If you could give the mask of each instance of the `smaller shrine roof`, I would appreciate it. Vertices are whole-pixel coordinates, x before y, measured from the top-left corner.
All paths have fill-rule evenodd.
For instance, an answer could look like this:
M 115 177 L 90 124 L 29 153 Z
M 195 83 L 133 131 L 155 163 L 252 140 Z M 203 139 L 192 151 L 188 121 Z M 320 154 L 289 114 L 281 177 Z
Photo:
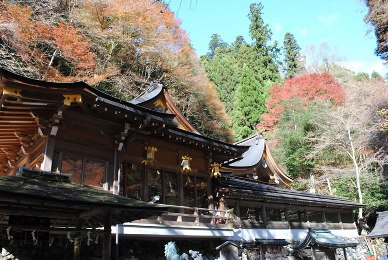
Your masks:
M 234 145 L 239 146 L 249 147 L 242 155 L 236 158 L 226 161 L 222 163 L 222 172 L 230 172 L 236 175 L 245 175 L 252 174 L 256 177 L 265 182 L 280 184 L 284 186 L 289 186 L 293 180 L 277 165 L 271 153 L 266 139 L 260 135 L 256 134 L 235 143 Z
M 331 248 L 338 248 L 355 247 L 359 244 L 358 243 L 357 241 L 351 241 L 347 240 L 344 238 L 337 236 L 330 232 L 330 230 L 326 228 L 309 228 L 309 231 L 304 241 L 301 243 L 295 246 L 295 248 L 302 249 L 310 245 L 310 244 L 314 244 L 319 246 Z
M 367 236 L 371 238 L 381 238 L 388 237 L 388 211 L 383 211 L 385 212 L 378 212 L 378 217 L 374 228 L 373 229 Z
M 262 160 L 265 144 L 265 139 L 256 135 L 254 135 L 239 142 L 234 144 L 241 146 L 249 146 L 249 149 L 245 152 L 243 153 L 241 157 L 227 161 L 222 164 L 224 167 L 233 168 L 242 168 L 251 167 L 256 165 Z
M 150 87 L 139 96 L 130 101 L 130 103 L 138 105 L 151 100 L 158 96 L 158 95 L 162 94 L 164 88 L 157 85 L 159 84 L 153 83 Z

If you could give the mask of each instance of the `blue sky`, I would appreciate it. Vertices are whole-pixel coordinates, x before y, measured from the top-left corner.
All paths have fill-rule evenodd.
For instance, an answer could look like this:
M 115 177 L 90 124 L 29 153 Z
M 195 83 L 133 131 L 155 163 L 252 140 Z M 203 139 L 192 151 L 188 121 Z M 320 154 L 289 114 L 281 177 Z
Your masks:
M 388 73 L 388 67 L 384 65 L 382 60 L 374 54 L 376 43 L 374 32 L 367 33 L 372 28 L 363 21 L 367 10 L 362 0 L 262 0 L 264 21 L 268 24 L 273 34 L 272 39 L 282 43 L 285 32 L 292 32 L 303 52 L 307 54 L 308 46 L 314 45 L 316 50 L 322 42 L 326 42 L 337 57 L 341 59 L 340 64 L 356 72 L 366 72 L 370 73 L 374 70 L 378 72 L 383 76 Z M 208 45 L 211 35 L 217 33 L 225 42 L 232 43 L 238 35 L 242 35 L 247 42 L 251 42 L 249 34 L 249 20 L 247 16 L 249 12 L 249 5 L 256 1 L 238 0 L 170 0 L 169 4 L 170 8 L 182 22 L 182 28 L 186 30 L 196 51 L 198 56 L 205 54 L 208 50 Z

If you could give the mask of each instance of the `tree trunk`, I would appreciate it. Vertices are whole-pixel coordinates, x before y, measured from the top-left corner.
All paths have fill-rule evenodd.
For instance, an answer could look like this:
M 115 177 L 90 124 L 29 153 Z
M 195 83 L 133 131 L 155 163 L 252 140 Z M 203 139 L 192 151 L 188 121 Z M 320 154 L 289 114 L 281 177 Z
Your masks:
M 363 199 L 362 194 L 360 182 L 360 172 L 359 165 L 358 165 L 355 153 L 355 151 L 351 135 L 350 130 L 350 129 L 347 130 L 348 138 L 351 150 L 350 156 L 353 162 L 354 167 L 356 175 L 356 184 L 358 195 L 360 205 L 361 204 L 363 203 Z M 363 215 L 362 208 L 360 208 L 359 211 L 358 217 L 359 221 L 361 219 Z
M 46 79 L 48 72 L 54 61 L 54 59 L 58 51 L 59 50 L 55 50 L 53 54 L 52 55 L 51 59 L 46 70 L 45 74 L 44 74 L 42 79 L 45 80 L 46 80 Z

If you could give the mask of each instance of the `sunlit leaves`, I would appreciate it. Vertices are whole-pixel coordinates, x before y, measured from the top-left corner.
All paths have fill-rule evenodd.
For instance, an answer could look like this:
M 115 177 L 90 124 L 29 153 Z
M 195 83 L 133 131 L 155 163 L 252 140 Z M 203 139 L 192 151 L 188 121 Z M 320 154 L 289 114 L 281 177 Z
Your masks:
M 266 102 L 266 106 L 269 112 L 262 116 L 262 120 L 257 127 L 258 129 L 271 130 L 275 126 L 279 119 L 281 114 L 287 107 L 287 100 L 297 99 L 306 106 L 308 106 L 312 100 L 328 100 L 334 104 L 339 104 L 343 103 L 345 97 L 343 88 L 329 73 L 325 73 L 321 74 L 308 74 L 298 77 L 288 79 L 284 82 L 283 86 L 276 84 L 270 88 L 269 92 L 271 96 Z
M 25 66 L 37 67 L 39 73 L 38 77 L 54 80 L 65 80 L 68 75 L 70 80 L 74 80 L 74 76 L 82 77 L 87 74 L 86 70 L 94 68 L 94 55 L 90 50 L 89 42 L 73 27 L 64 23 L 53 24 L 51 25 L 33 19 L 33 14 L 30 7 L 14 5 L 2 2 L 0 6 L 0 23 L 5 26 L 0 27 L 2 44 L 8 44 L 16 53 L 25 64 Z M 69 69 L 65 72 L 63 71 L 64 65 Z

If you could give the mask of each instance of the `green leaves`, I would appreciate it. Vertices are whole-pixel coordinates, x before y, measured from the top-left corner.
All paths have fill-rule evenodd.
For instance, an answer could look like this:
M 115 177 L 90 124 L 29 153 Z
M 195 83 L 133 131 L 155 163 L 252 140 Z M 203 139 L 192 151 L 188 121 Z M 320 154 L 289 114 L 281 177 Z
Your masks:
M 365 217 L 368 217 L 369 214 L 377 210 L 382 210 L 388 208 L 388 181 L 380 182 L 380 177 L 376 174 L 371 172 L 361 178 L 361 186 L 363 191 L 363 195 L 364 203 L 366 206 L 365 213 Z M 340 177 L 332 182 L 333 187 L 333 191 L 335 195 L 349 198 L 356 202 L 358 201 L 356 186 L 356 177 Z
M 286 33 L 285 35 L 283 44 L 285 53 L 284 52 L 285 58 L 284 56 L 285 70 L 285 77 L 287 78 L 294 77 L 296 74 L 298 70 L 299 66 L 300 52 L 299 54 L 300 49 L 299 45 L 298 45 L 294 36 L 290 33 Z
M 235 140 L 247 137 L 256 131 L 256 125 L 260 120 L 261 114 L 266 111 L 265 104 L 265 100 L 269 97 L 268 90 L 273 83 L 280 81 L 277 58 L 279 51 L 276 44 L 269 44 L 271 33 L 267 24 L 265 24 L 261 16 L 261 12 L 263 7 L 261 4 L 251 4 L 250 9 L 249 18 L 251 22 L 250 27 L 250 31 L 253 42 L 250 44 L 246 42 L 242 36 L 237 36 L 235 42 L 231 45 L 227 45 L 218 35 L 214 34 L 211 39 L 209 45 L 209 51 L 206 57 L 202 57 L 202 61 L 211 81 L 215 84 L 218 96 L 225 105 L 226 111 L 232 118 L 232 127 L 235 133 Z

